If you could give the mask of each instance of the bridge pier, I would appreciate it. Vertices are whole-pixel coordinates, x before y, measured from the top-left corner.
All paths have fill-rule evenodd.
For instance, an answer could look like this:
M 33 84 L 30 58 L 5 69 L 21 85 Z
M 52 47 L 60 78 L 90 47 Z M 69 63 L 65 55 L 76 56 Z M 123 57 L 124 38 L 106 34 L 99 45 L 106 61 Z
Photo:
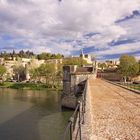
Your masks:
M 87 79 L 90 78 L 95 79 L 96 77 L 96 71 L 93 70 L 96 70 L 92 67 L 85 67 L 69 66 L 64 66 L 63 69 L 63 91 L 61 100 L 62 106 L 63 107 L 65 107 L 75 109 L 76 106 L 78 101 L 81 96 L 81 95 L 83 92 L 85 85 Z

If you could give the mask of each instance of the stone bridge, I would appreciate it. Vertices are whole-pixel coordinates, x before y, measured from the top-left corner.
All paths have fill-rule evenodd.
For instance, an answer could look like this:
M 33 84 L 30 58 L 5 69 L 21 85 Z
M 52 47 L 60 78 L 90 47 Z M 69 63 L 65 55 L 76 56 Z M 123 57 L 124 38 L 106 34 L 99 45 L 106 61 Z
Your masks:
M 82 74 L 82 76 L 78 75 L 73 75 L 75 80 L 73 80 L 69 74 L 71 80 L 70 82 L 67 78 L 67 81 L 64 85 L 64 87 L 67 82 L 67 87 L 64 91 L 69 91 L 65 94 L 63 99 L 65 99 L 67 94 L 69 94 L 67 99 L 67 103 L 63 102 L 65 107 L 65 105 L 72 108 L 76 104 L 77 96 L 75 96 L 79 88 L 78 84 L 82 82 L 80 81 L 85 81 L 86 78 L 88 78 L 86 86 L 86 107 L 85 120 L 85 124 L 82 125 L 82 140 L 140 140 L 140 94 L 134 92 L 113 84 L 101 79 L 96 79 L 95 73 L 90 74 Z M 75 101 L 73 99 L 74 97 Z
M 85 123 L 82 128 L 82 136 L 84 140 L 140 140 L 140 94 L 134 92 L 108 82 L 101 79 L 89 79 L 88 82 L 86 89 L 87 93 L 86 114 L 86 119 Z
M 83 92 L 86 80 L 90 77 L 90 78 L 95 79 L 96 77 L 96 71 L 93 66 L 89 67 L 85 67 L 69 66 L 64 66 L 63 69 L 63 88 L 62 101 L 62 105 L 63 107 L 72 108 L 74 109 L 76 107 L 77 103 L 78 99 L 79 101 L 80 96 L 82 93 Z

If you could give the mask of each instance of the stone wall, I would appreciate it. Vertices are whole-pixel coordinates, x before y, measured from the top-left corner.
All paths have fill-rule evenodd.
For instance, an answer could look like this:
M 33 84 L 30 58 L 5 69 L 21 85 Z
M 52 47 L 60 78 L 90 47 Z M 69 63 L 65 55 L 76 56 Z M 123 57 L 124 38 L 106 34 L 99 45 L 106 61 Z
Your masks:
M 111 72 L 98 72 L 97 77 L 107 79 L 105 80 L 117 81 L 121 81 L 122 77 L 119 73 Z
M 85 84 L 86 80 L 89 78 L 94 78 L 95 80 L 96 76 L 96 72 L 93 73 L 89 72 L 82 72 L 78 73 L 76 72 L 77 68 L 77 66 L 64 66 L 63 71 L 63 89 L 62 98 L 61 102 L 63 107 L 72 108 L 74 109 L 76 106 L 81 94 L 82 94 Z

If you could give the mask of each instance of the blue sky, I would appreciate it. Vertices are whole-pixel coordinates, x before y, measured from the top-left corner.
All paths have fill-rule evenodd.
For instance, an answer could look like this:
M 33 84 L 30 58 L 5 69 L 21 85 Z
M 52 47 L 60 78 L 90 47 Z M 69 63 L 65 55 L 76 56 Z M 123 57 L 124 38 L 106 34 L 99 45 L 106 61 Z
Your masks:
M 79 54 L 83 48 L 84 53 L 88 53 L 95 56 L 98 60 L 113 59 L 117 59 L 123 54 L 128 54 L 136 56 L 137 59 L 140 59 L 140 0 L 122 0 L 124 1 L 116 0 L 53 0 L 0 0 L 0 51 L 11 51 L 13 50 L 18 51 L 22 49 L 34 51 L 35 53 L 39 53 L 44 51 L 54 53 L 61 53 L 66 56 L 73 55 L 79 55 Z

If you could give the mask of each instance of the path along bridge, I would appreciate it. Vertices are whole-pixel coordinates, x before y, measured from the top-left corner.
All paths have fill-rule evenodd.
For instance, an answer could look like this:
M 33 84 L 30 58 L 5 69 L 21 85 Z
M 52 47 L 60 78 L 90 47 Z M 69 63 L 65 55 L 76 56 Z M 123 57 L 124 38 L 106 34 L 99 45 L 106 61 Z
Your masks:
M 90 139 L 93 140 L 105 140 L 103 139 L 112 140 L 140 140 L 140 94 L 136 94 L 135 92 L 130 91 L 118 86 L 112 84 L 100 79 L 96 79 L 94 80 L 89 80 L 87 86 L 90 98 L 89 97 L 90 101 L 89 107 L 90 106 L 91 122 L 91 126 Z
M 85 93 L 86 91 L 86 104 L 85 123 L 82 125 L 81 130 L 81 139 L 84 140 L 140 140 L 140 94 L 131 91 L 115 85 L 103 80 L 99 79 L 88 79 L 87 82 L 85 89 L 86 87 Z

